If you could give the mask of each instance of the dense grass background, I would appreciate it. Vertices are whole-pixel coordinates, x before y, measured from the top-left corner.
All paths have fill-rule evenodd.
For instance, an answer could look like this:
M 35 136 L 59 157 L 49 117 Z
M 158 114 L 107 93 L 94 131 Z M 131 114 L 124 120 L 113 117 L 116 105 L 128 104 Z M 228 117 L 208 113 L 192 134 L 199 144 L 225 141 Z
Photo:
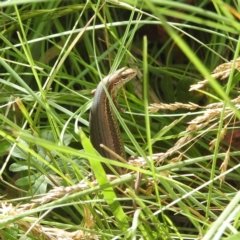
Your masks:
M 161 0 L 157 1 L 56 1 L 9 0 L 0 2 L 1 12 L 0 85 L 0 118 L 1 122 L 0 137 L 0 192 L 1 196 L 0 215 L 0 239 L 127 239 L 226 239 L 230 240 L 239 239 L 239 135 L 239 72 L 240 62 L 238 58 L 240 44 L 239 5 L 238 1 Z M 117 113 L 127 154 L 132 156 L 128 163 L 119 163 L 103 158 L 96 153 L 90 144 L 88 123 L 89 111 L 93 97 L 91 92 L 104 76 L 123 66 L 130 66 L 139 69 L 138 77 L 125 86 L 124 91 L 120 91 L 119 102 L 126 112 Z M 125 167 L 130 173 L 122 176 L 106 176 L 99 162 Z M 138 189 L 134 189 L 134 183 L 138 176 L 137 171 L 142 173 Z M 88 176 L 91 171 L 97 179 Z

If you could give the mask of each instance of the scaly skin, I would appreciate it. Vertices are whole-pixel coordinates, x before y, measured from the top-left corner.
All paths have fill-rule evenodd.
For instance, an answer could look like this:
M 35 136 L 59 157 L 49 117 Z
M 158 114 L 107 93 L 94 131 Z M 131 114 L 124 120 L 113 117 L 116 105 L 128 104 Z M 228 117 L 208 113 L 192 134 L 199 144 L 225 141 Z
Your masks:
M 123 158 L 126 159 L 125 151 L 123 142 L 118 124 L 117 119 L 106 94 L 106 90 L 107 90 L 115 105 L 118 109 L 117 101 L 116 99 L 118 90 L 126 83 L 131 80 L 136 76 L 137 72 L 135 69 L 124 67 L 107 76 L 101 81 L 97 87 L 91 109 L 90 116 L 90 139 L 95 149 L 104 157 L 114 160 L 118 160 L 116 156 L 107 151 L 100 146 L 101 143 Z M 121 174 L 122 170 L 116 167 L 115 169 Z

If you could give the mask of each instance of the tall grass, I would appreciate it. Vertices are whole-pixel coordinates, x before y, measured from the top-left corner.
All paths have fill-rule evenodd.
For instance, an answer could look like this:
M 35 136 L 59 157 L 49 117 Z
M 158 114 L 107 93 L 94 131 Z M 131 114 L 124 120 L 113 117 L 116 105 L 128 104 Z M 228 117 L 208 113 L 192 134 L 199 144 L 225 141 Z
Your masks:
M 236 1 L 117 1 L 54 1 L 11 0 L 0 3 L 1 11 L 0 86 L 1 126 L 0 130 L 1 176 L 0 239 L 210 239 L 239 239 L 239 234 L 239 140 L 239 111 L 238 70 L 240 65 L 239 54 L 239 7 Z M 102 157 L 94 150 L 89 140 L 89 111 L 93 97 L 92 91 L 103 77 L 123 66 L 130 66 L 138 69 L 138 77 L 120 91 L 119 104 L 126 109 L 123 113 L 116 112 L 120 124 L 126 152 L 131 158 L 125 163 L 113 161 Z M 126 175 L 107 176 L 100 166 L 101 162 L 126 168 Z

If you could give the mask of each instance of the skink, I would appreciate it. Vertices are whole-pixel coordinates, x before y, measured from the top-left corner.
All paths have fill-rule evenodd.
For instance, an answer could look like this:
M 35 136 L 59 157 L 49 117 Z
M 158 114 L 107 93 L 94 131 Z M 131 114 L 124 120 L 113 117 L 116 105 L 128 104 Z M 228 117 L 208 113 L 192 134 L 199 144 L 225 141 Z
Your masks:
M 118 90 L 126 83 L 131 80 L 136 76 L 137 72 L 136 70 L 132 68 L 124 67 L 107 76 L 98 84 L 94 97 L 92 105 L 90 112 L 90 138 L 91 142 L 96 150 L 104 157 L 114 160 L 118 160 L 116 156 L 107 151 L 100 146 L 100 143 L 104 145 L 120 156 L 125 159 L 126 158 L 125 153 L 124 146 L 120 131 L 118 124 L 117 119 L 113 110 L 106 94 L 106 90 L 107 90 L 116 107 L 118 108 L 117 99 L 116 100 Z M 121 175 L 122 170 L 119 168 L 115 168 Z

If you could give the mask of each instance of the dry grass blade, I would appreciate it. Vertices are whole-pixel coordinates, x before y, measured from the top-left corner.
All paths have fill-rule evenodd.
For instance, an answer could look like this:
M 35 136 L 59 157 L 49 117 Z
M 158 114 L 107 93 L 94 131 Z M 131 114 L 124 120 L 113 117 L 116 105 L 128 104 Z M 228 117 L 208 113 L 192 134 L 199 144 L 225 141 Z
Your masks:
M 222 112 L 221 108 L 217 109 L 206 109 L 205 113 L 201 116 L 199 116 L 192 120 L 189 124 L 185 131 L 180 132 L 179 135 L 185 135 L 178 140 L 172 148 L 171 148 L 165 153 L 160 156 L 157 161 L 158 164 L 163 161 L 170 156 L 178 151 L 183 147 L 190 143 L 192 143 L 192 141 L 197 139 L 205 133 L 212 129 L 218 125 L 218 120 Z M 225 112 L 225 117 L 226 119 L 234 115 L 234 112 L 229 109 Z M 200 133 L 198 133 L 199 131 L 203 129 L 208 126 L 209 126 L 206 130 Z M 213 142 L 211 142 L 212 147 L 213 146 Z M 214 121 L 216 122 L 212 123 Z M 209 123 L 211 122 L 211 125 Z
M 67 240 L 80 239 L 100 239 L 99 236 L 80 230 L 74 232 L 70 232 L 60 229 L 52 227 L 44 227 L 39 224 L 29 222 L 20 220 L 15 223 L 18 224 L 19 228 L 23 230 L 23 231 L 27 231 L 31 229 L 30 231 L 31 235 L 36 237 L 39 239 L 51 239 L 55 240 L 63 239 Z M 21 208 L 21 206 L 14 206 L 11 204 L 6 203 L 2 202 L 0 212 L 4 215 L 9 216 L 13 216 L 18 214 L 25 210 L 23 209 L 25 208 Z M 85 227 L 90 229 L 93 228 L 94 224 L 94 219 L 89 210 L 85 208 Z M 38 221 L 38 219 L 35 220 Z M 19 238 L 22 239 L 24 238 Z
M 223 162 L 222 163 L 220 167 L 221 173 L 227 172 L 226 171 L 229 164 L 230 158 L 230 149 L 228 149 L 226 153 L 226 155 Z M 223 175 L 220 179 L 220 186 L 221 186 L 225 179 L 226 175 Z
M 213 78 L 222 80 L 228 77 L 229 76 L 231 71 L 233 67 L 233 61 L 230 61 L 230 62 L 222 64 L 216 67 L 212 73 L 212 75 L 211 75 Z M 205 86 L 208 82 L 207 78 L 206 80 L 205 78 L 204 80 L 197 83 L 197 84 L 192 85 L 191 84 L 190 91 L 197 90 Z M 239 71 L 240 69 L 240 58 L 237 58 L 235 64 L 234 69 Z
M 177 102 L 172 104 L 156 103 L 150 105 L 149 110 L 152 114 L 160 110 L 169 110 L 173 111 L 181 108 L 190 110 L 190 111 L 202 108 L 205 109 L 204 113 L 200 116 L 198 116 L 190 121 L 188 126 L 185 131 L 180 132 L 179 135 L 185 135 L 176 142 L 172 148 L 168 149 L 168 151 L 162 154 L 158 157 L 157 164 L 159 164 L 167 158 L 178 151 L 184 146 L 185 146 L 191 142 L 195 139 L 199 138 L 204 132 L 208 131 L 212 128 L 217 126 L 217 122 L 221 115 L 223 110 L 224 102 L 217 103 L 213 103 L 206 106 L 200 106 L 196 104 L 192 103 L 186 104 Z M 229 76 L 232 68 L 233 62 L 232 60 L 231 62 L 222 64 L 215 68 L 211 77 L 223 79 Z M 204 80 L 195 84 L 190 87 L 190 91 L 199 89 L 209 82 L 205 78 Z M 231 108 L 227 107 L 225 110 L 225 119 L 226 119 L 234 115 L 234 113 Z M 240 96 L 239 96 L 231 101 L 236 107 L 238 110 L 240 107 L 239 105 L 240 101 Z M 240 68 L 240 57 L 236 61 L 234 69 L 239 70 Z M 216 139 L 210 142 L 210 149 L 214 148 Z M 208 126 L 210 122 L 211 122 L 211 126 L 203 132 L 198 134 L 198 132 Z M 226 133 L 226 128 L 221 135 L 221 139 L 223 139 Z M 182 154 L 181 152 L 179 157 L 175 157 L 174 159 L 181 159 Z M 215 122 L 213 125 L 212 123 Z
M 154 113 L 160 110 L 169 110 L 173 111 L 182 108 L 180 109 L 185 109 L 194 110 L 199 108 L 203 108 L 202 107 L 196 104 L 192 103 L 187 104 L 176 102 L 177 103 L 170 104 L 158 103 L 154 103 L 150 105 L 149 109 L 151 113 Z

